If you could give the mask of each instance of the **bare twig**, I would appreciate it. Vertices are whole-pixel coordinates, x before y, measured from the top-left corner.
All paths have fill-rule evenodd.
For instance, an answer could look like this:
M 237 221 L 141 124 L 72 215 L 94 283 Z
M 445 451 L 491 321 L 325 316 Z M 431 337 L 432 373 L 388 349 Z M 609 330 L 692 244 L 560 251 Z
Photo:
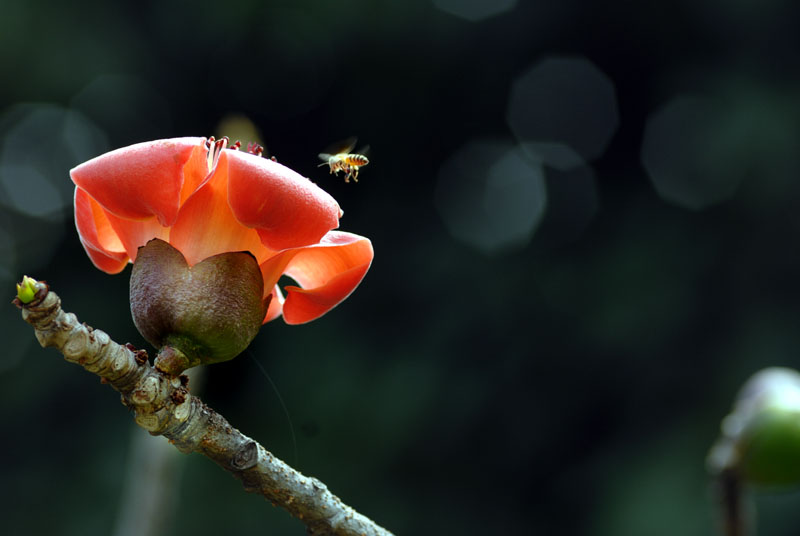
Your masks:
M 719 474 L 717 482 L 718 487 L 720 508 L 722 515 L 722 526 L 725 536 L 746 536 L 746 521 L 744 515 L 742 500 L 742 484 L 737 471 L 730 469 Z
M 725 536 L 745 536 L 750 533 L 752 517 L 752 512 L 748 512 L 745 489 L 740 467 L 740 454 L 735 444 L 735 437 L 728 435 L 734 427 L 729 425 L 723 425 L 723 434 L 712 447 L 706 460 L 708 469 L 713 478 L 713 484 L 714 498 L 718 512 L 719 532 Z
M 162 372 L 150 365 L 145 351 L 116 343 L 104 332 L 79 323 L 75 315 L 62 311 L 59 297 L 42 282 L 37 282 L 34 298 L 27 303 L 14 300 L 22 310 L 23 319 L 34 327 L 36 337 L 42 347 L 56 347 L 69 362 L 79 364 L 121 393 L 123 403 L 133 411 L 136 423 L 153 435 L 164 435 L 181 453 L 199 452 L 215 462 L 241 481 L 246 491 L 261 494 L 274 504 L 282 507 L 305 524 L 309 535 L 364 536 L 391 536 L 389 532 L 343 503 L 320 480 L 305 476 L 274 456 L 255 441 L 235 429 L 220 415 L 189 393 L 186 376 L 175 377 Z

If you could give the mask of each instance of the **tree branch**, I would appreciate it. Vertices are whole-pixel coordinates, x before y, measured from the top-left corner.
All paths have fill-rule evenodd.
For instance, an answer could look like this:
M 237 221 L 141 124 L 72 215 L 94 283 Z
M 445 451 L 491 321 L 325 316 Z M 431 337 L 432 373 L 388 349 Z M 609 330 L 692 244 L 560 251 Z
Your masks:
M 391 533 L 343 503 L 320 480 L 305 476 L 274 456 L 255 441 L 235 429 L 220 415 L 188 392 L 188 378 L 184 375 L 177 377 L 164 373 L 151 366 L 145 350 L 136 350 L 131 344 L 121 345 L 111 340 L 107 334 L 79 322 L 74 314 L 62 311 L 60 299 L 44 282 L 36 282 L 34 298 L 25 304 L 18 298 L 13 301 L 21 309 L 23 319 L 34 327 L 36 337 L 42 347 L 56 347 L 66 359 L 99 376 L 122 395 L 122 403 L 133 411 L 136 423 L 153 435 L 164 435 L 182 453 L 199 452 L 212 460 L 241 481 L 246 491 L 260 494 L 306 524 L 308 534 L 315 536 L 391 536 Z
M 741 479 L 737 471 L 733 468 L 727 468 L 718 475 L 717 482 L 720 508 L 722 515 L 722 526 L 725 536 L 746 536 L 746 521 L 743 509 L 742 484 Z

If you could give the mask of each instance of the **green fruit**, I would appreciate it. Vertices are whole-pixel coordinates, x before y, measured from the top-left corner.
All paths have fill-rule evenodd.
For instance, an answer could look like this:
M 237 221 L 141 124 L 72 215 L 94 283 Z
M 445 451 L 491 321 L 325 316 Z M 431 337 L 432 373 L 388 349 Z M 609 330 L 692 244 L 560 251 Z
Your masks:
M 746 482 L 765 487 L 785 487 L 800 484 L 800 373 L 789 368 L 773 367 L 758 372 L 746 382 L 737 399 L 733 412 L 723 420 L 723 435 L 711 453 L 709 459 L 712 470 L 734 469 Z
M 788 486 L 800 483 L 800 413 L 798 409 L 789 410 L 777 407 L 764 408 L 757 414 L 752 416 L 739 441 L 740 461 L 743 474 L 746 480 L 752 483 L 765 486 Z

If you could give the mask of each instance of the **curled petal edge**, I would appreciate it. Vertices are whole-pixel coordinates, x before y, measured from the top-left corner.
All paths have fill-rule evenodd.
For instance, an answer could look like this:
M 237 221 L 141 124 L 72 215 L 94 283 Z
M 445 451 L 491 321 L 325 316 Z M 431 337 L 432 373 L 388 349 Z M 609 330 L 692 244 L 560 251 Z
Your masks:
M 273 288 L 280 276 L 285 274 L 297 281 L 301 286 L 286 286 L 287 296 L 282 307 L 284 321 L 288 324 L 302 324 L 320 317 L 340 303 L 350 295 L 360 283 L 371 265 L 374 254 L 371 242 L 367 238 L 345 232 L 331 231 L 317 244 L 283 251 L 261 264 L 266 288 Z
M 350 295 L 360 283 L 369 268 L 369 263 L 352 269 L 340 274 L 324 285 L 313 289 L 305 289 L 295 286 L 286 286 L 287 297 L 283 307 L 283 316 L 286 323 L 291 325 L 307 323 L 320 317 L 335 307 Z
M 99 269 L 110 274 L 116 274 L 123 270 L 129 259 L 128 255 L 118 237 L 114 231 L 102 207 L 80 188 L 76 187 L 74 196 L 75 218 L 75 223 L 81 243 L 95 266 Z
M 129 259 L 125 252 L 119 253 L 112 253 L 95 249 L 92 245 L 81 239 L 81 243 L 88 256 L 94 265 L 99 269 L 109 274 L 113 275 L 121 272 L 127 266 Z
M 265 318 L 262 323 L 267 323 L 282 315 L 282 308 L 285 301 L 283 294 L 277 284 L 273 286 L 272 295 Z

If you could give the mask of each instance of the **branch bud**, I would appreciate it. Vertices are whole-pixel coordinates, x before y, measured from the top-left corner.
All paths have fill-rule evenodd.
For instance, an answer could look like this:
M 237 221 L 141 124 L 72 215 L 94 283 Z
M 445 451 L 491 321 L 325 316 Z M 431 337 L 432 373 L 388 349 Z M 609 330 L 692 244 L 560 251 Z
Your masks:
M 37 280 L 36 280 L 25 275 L 21 283 L 16 283 L 17 294 L 17 298 L 24 304 L 30 303 L 35 298 Z

